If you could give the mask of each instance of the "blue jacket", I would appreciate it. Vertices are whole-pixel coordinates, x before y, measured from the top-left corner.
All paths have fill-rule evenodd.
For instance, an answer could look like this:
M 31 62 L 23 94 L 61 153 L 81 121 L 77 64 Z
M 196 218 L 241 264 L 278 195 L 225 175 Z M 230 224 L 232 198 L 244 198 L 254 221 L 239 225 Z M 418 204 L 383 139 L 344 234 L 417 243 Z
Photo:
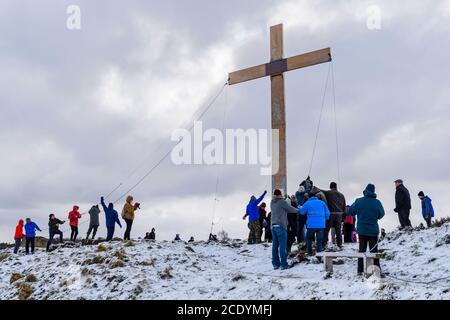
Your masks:
M 116 222 L 120 227 L 122 227 L 122 226 L 118 217 L 118 214 L 116 210 L 108 208 L 105 204 L 103 198 L 101 200 L 101 204 L 105 213 L 106 222 L 106 226 L 109 227 L 114 227 Z
M 426 216 L 434 217 L 434 209 L 432 203 L 431 204 L 432 200 L 427 196 L 422 200 L 421 201 L 422 209 L 422 213 L 423 217 L 428 217 Z
M 265 196 L 267 192 L 266 191 L 257 199 L 253 197 L 252 198 L 248 204 L 246 208 L 246 215 L 244 216 L 249 216 L 249 221 L 250 223 L 260 219 L 259 211 L 259 207 L 258 206 Z
M 328 220 L 330 216 L 329 209 L 325 203 L 314 196 L 309 199 L 300 209 L 300 214 L 307 215 L 307 229 L 325 229 L 326 220 Z
M 380 201 L 375 197 L 377 197 L 376 193 L 366 189 L 363 193 L 364 197 L 357 199 L 354 204 L 350 208 L 348 213 L 354 216 L 357 216 L 357 231 L 359 235 L 370 236 L 379 236 L 379 231 L 378 221 L 384 217 L 385 213 L 384 209 Z
M 25 233 L 27 238 L 34 238 L 36 235 L 36 230 L 42 231 L 36 223 L 32 222 L 28 223 L 26 223 L 24 227 L 25 229 Z

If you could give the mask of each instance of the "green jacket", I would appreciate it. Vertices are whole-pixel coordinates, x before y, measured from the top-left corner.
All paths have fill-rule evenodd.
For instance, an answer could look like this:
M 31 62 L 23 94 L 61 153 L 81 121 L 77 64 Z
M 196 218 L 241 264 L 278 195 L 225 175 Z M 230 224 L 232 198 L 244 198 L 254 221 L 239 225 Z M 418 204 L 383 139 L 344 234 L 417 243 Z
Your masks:
M 375 197 L 377 197 L 376 193 L 371 191 L 367 189 L 363 191 L 364 197 L 357 199 L 354 204 L 350 207 L 349 214 L 357 217 L 357 231 L 359 235 L 372 236 L 379 236 L 379 231 L 378 220 L 384 217 L 385 213 L 384 209 L 380 201 Z

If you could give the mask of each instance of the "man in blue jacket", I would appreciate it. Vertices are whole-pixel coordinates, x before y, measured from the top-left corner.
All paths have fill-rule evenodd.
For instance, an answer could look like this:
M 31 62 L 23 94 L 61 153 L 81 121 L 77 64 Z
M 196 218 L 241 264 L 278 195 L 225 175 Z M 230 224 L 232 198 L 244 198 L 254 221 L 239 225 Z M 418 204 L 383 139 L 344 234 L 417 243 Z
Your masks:
M 104 197 L 102 195 L 101 200 L 101 204 L 105 213 L 107 232 L 107 236 L 106 241 L 111 241 L 114 235 L 115 227 L 116 222 L 122 229 L 122 226 L 118 217 L 118 214 L 116 210 L 114 210 L 114 206 L 113 203 L 109 203 L 108 207 L 107 208 L 104 201 Z
M 27 256 L 30 252 L 30 244 L 31 246 L 31 254 L 34 254 L 35 250 L 35 244 L 36 230 L 41 231 L 42 231 L 39 227 L 35 222 L 32 222 L 30 218 L 26 218 L 26 223 L 24 227 L 25 228 L 26 242 L 26 246 L 25 244 Z
M 307 216 L 307 233 L 306 237 L 307 251 L 310 256 L 313 254 L 312 249 L 312 242 L 315 237 L 316 243 L 317 252 L 323 251 L 323 244 L 324 230 L 326 226 L 326 220 L 328 220 L 330 216 L 330 212 L 327 206 L 323 201 L 318 199 L 315 195 L 310 195 L 309 199 L 300 209 L 300 214 Z
M 432 200 L 427 196 L 426 197 L 424 193 L 425 192 L 421 191 L 418 194 L 418 196 L 421 201 L 422 211 L 422 215 L 426 222 L 428 228 L 432 227 L 431 226 L 431 220 L 434 216 L 434 209 L 432 204 Z
M 264 198 L 268 191 L 264 191 L 264 193 L 258 198 L 251 196 L 250 200 L 246 208 L 246 213 L 243 217 L 244 221 L 248 215 L 249 219 L 249 227 L 250 231 L 249 233 L 248 244 L 261 243 L 261 228 L 259 218 L 260 220 L 260 213 L 258 205 Z
M 384 217 L 385 213 L 384 209 L 381 203 L 377 198 L 375 191 L 375 186 L 372 184 L 368 184 L 366 188 L 363 192 L 364 197 L 357 199 L 354 204 L 350 207 L 349 212 L 352 216 L 357 216 L 357 229 L 359 241 L 359 252 L 366 253 L 368 245 L 370 252 L 374 253 L 378 252 L 378 240 L 379 230 L 378 221 Z M 358 274 L 362 274 L 364 267 L 362 258 L 358 258 Z M 375 259 L 374 264 L 380 268 L 379 259 Z

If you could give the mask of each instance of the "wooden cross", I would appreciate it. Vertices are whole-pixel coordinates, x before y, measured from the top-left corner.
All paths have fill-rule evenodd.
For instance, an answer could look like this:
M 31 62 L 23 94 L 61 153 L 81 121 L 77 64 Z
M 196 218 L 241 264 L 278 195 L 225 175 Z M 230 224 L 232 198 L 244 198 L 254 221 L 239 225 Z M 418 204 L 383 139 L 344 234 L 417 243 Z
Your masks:
M 291 57 L 287 58 L 283 58 L 283 25 L 280 24 L 270 27 L 270 62 L 268 63 L 229 73 L 228 85 L 232 85 L 247 81 L 269 76 L 271 77 L 271 117 L 272 129 L 278 130 L 279 137 L 277 142 L 272 139 L 272 191 L 275 189 L 281 189 L 284 195 L 287 191 L 286 143 L 286 122 L 285 105 L 284 72 L 332 61 L 330 48 L 323 49 Z M 278 148 L 278 159 L 274 159 L 277 153 Z

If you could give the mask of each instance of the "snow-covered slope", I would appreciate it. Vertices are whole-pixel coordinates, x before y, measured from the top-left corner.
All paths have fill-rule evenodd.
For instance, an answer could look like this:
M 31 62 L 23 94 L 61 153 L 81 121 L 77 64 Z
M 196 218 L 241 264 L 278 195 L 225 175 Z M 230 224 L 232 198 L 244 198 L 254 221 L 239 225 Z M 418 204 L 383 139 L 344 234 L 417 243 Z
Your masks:
M 0 299 L 213 299 L 450 299 L 450 277 L 429 284 L 405 282 L 391 277 L 420 282 L 426 282 L 450 276 L 450 223 L 441 227 L 419 231 L 390 233 L 380 244 L 380 248 L 385 250 L 386 258 L 382 260 L 382 270 L 390 275 L 380 279 L 374 276 L 367 279 L 356 274 L 356 259 L 343 259 L 334 268 L 334 273 L 328 276 L 315 258 L 298 264 L 294 268 L 284 271 L 273 271 L 271 265 L 271 248 L 268 244 L 249 246 L 242 241 L 236 240 L 226 244 L 198 242 L 190 244 L 182 242 L 153 242 L 137 241 L 132 243 L 122 242 L 104 243 L 100 245 L 71 248 L 60 248 L 48 254 L 40 250 L 33 256 L 15 256 L 4 250 L 0 252 Z M 345 246 L 345 251 L 356 251 L 356 244 Z

